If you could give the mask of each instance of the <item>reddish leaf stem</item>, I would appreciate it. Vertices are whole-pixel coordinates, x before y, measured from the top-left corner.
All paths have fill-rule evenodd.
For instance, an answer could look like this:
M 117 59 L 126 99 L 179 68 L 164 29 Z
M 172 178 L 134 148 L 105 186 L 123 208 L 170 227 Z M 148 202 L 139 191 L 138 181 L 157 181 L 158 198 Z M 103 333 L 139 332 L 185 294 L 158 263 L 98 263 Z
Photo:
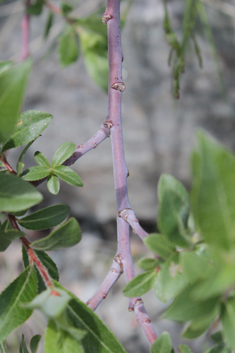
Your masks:
M 53 13 L 61 15 L 62 14 L 61 9 L 52 3 L 48 1 L 44 0 L 45 5 L 50 9 Z
M 122 260 L 119 254 L 114 258 L 112 266 L 109 272 L 100 287 L 91 299 L 86 303 L 91 309 L 95 311 L 98 306 L 102 301 L 102 300 L 106 298 L 110 290 L 119 278 L 123 272 Z
M 15 171 L 10 165 L 7 161 L 4 155 L 0 155 L 0 160 L 4 165 L 7 170 L 11 172 L 11 173 L 16 175 L 17 173 Z
M 37 267 L 45 283 L 48 288 L 54 288 L 54 286 L 50 278 L 49 274 L 47 270 L 42 263 L 30 245 L 31 245 L 30 241 L 25 237 L 20 237 L 20 239 L 22 243 L 25 247 L 27 251 L 30 261 L 31 266 L 34 262 Z M 13 229 L 20 230 L 18 224 L 17 224 L 15 216 L 11 215 L 8 215 L 8 219 L 9 219 Z
M 25 13 L 24 13 L 21 25 L 22 31 L 22 48 L 20 61 L 22 61 L 29 57 L 29 32 L 30 16 L 28 15 L 26 11 L 28 6 L 30 5 L 30 0 L 27 0 L 26 2 L 25 9 Z

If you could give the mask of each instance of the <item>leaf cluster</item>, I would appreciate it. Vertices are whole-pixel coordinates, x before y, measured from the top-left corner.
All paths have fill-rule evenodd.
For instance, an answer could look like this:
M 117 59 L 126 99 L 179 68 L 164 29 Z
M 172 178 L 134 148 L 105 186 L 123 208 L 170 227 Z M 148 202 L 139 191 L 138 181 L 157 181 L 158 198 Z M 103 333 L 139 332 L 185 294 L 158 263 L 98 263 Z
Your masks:
M 222 326 L 221 339 L 216 345 L 206 352 L 229 352 L 235 349 L 234 331 L 235 313 L 235 281 L 234 277 L 235 251 L 234 221 L 235 199 L 233 193 L 234 187 L 235 159 L 233 155 L 206 135 L 200 132 L 197 139 L 198 146 L 192 157 L 193 184 L 190 197 L 182 184 L 170 175 L 162 175 L 159 181 L 158 188 L 159 207 L 158 211 L 157 224 L 161 234 L 152 234 L 145 238 L 145 245 L 156 254 L 154 259 L 147 258 L 140 261 L 139 266 L 145 271 L 128 283 L 123 291 L 125 295 L 130 297 L 142 295 L 152 288 L 156 296 L 163 302 L 172 301 L 164 313 L 164 318 L 186 323 L 183 333 L 183 337 L 190 339 L 196 338 L 208 330 L 213 322 L 217 322 Z

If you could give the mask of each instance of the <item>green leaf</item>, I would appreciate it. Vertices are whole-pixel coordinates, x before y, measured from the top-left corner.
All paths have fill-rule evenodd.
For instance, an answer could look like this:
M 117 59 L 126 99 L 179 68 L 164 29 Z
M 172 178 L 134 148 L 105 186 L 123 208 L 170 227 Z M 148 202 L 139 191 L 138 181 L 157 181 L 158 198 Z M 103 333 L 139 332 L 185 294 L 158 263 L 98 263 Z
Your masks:
M 26 10 L 29 15 L 34 16 L 38 16 L 42 13 L 44 2 L 43 0 L 36 0 L 36 1 L 28 6 Z
M 54 174 L 67 183 L 71 185 L 80 187 L 83 186 L 82 180 L 81 179 L 77 173 L 68 167 L 61 165 L 54 167 Z
M 74 143 L 68 142 L 67 142 L 58 147 L 52 159 L 51 167 L 55 167 L 60 165 L 64 162 L 74 153 L 75 149 L 76 148 Z
M 0 61 L 0 75 L 5 71 L 9 69 L 13 64 L 13 62 L 11 61 Z
M 234 350 L 235 348 L 235 337 L 234 333 L 235 331 L 235 299 L 234 297 L 229 299 L 222 305 L 221 318 L 223 331 L 223 335 L 225 339 L 228 343 L 231 349 Z
M 45 336 L 45 338 L 44 353 L 69 353 L 73 352 L 80 353 L 84 353 L 84 351 L 81 344 L 78 340 L 77 338 L 81 337 L 80 339 L 85 336 L 84 335 L 84 331 L 69 327 L 68 328 L 69 330 L 67 331 L 62 328 L 60 324 L 58 324 L 58 320 L 50 320 L 48 324 L 47 330 Z M 76 338 L 68 332 L 71 330 L 76 331 Z
M 31 141 L 26 145 L 21 154 L 19 158 L 17 163 L 17 167 L 18 169 L 18 164 L 21 163 L 27 151 L 32 144 L 35 140 L 34 140 L 32 141 Z M 19 173 L 17 168 L 17 177 L 19 175 L 22 169 L 21 169 Z
M 81 231 L 78 223 L 76 219 L 74 218 L 70 218 L 70 219 L 61 225 L 44 238 L 33 242 L 31 245 L 32 248 L 38 250 L 48 250 L 46 251 L 56 250 L 61 248 L 70 247 L 78 243 L 81 239 Z
M 57 281 L 59 280 L 59 275 L 57 267 L 53 260 L 51 259 L 49 255 L 42 251 L 36 250 L 34 250 L 37 256 L 41 262 L 47 270 L 51 278 L 52 278 Z M 38 292 L 40 293 L 45 290 L 46 290 L 46 286 L 44 281 L 36 265 L 34 263 L 34 265 L 36 271 L 38 283 Z M 24 246 L 22 246 L 22 254 L 24 266 L 26 268 L 30 265 L 28 254 Z
M 8 140 L 4 142 L 2 149 L 2 153 L 3 152 L 9 149 L 21 146 L 37 138 L 46 128 L 52 119 L 52 115 L 47 113 L 34 110 L 30 110 L 25 112 L 20 115 L 19 120 L 15 127 L 13 132 Z
M 173 177 L 171 175 L 163 174 L 160 179 L 158 185 L 158 196 L 159 200 L 158 219 L 158 226 L 162 233 L 167 236 L 169 240 L 179 246 L 187 246 L 188 240 L 186 237 L 186 231 L 190 208 L 189 203 L 189 199 L 188 194 L 182 184 Z
M 214 341 L 213 342 L 217 343 L 221 343 L 223 342 L 223 338 L 222 333 L 221 331 L 218 331 L 216 332 L 210 336 L 210 339 Z
M 24 163 L 18 161 L 17 164 L 17 176 L 19 176 L 20 175 L 22 170 L 23 170 L 24 166 Z
M 198 133 L 198 151 L 194 153 L 193 160 L 193 180 L 192 201 L 194 217 L 197 225 L 207 243 L 217 249 L 220 257 L 223 256 L 226 261 L 229 259 L 228 254 L 229 251 L 234 252 L 235 242 L 235 199 L 233 193 L 235 186 L 235 181 L 232 174 L 235 173 L 235 159 L 231 153 L 202 133 Z
M 32 310 L 23 308 L 21 305 L 22 303 L 31 301 L 35 297 L 37 293 L 37 288 L 35 272 L 31 268 L 27 268 L 1 293 L 0 298 L 0 341 L 2 341 L 16 328 L 21 325 L 29 318 L 32 313 Z
M 36 162 L 39 166 L 43 166 L 49 168 L 51 168 L 51 166 L 48 160 L 47 159 L 41 152 L 37 151 L 36 151 L 34 155 L 34 158 Z
M 50 175 L 47 180 L 47 187 L 50 193 L 53 193 L 51 194 L 57 195 L 59 193 L 60 187 L 60 182 L 57 176 L 55 175 Z
M 22 336 L 20 344 L 19 353 L 29 353 L 29 352 L 26 345 L 24 338 L 24 337 L 23 333 Z
M 208 300 L 199 300 L 201 299 L 196 300 L 191 297 L 190 289 L 188 286 L 184 291 L 180 293 L 166 311 L 163 317 L 173 320 L 181 322 L 185 322 L 201 318 L 205 319 L 209 315 L 214 318 L 218 315 L 219 309 L 220 297 L 211 298 Z
M 89 74 L 96 83 L 106 92 L 108 91 L 108 67 L 107 44 L 107 34 L 96 32 L 97 26 L 95 26 L 94 32 L 90 29 L 85 29 L 84 23 L 80 23 L 82 27 L 79 33 L 81 43 L 81 47 L 83 52 L 85 64 Z M 100 21 L 100 27 L 104 28 L 103 24 Z
M 26 229 L 39 230 L 47 229 L 55 226 L 63 222 L 68 215 L 69 213 L 70 208 L 66 205 L 60 204 L 56 205 L 53 205 L 38 211 L 18 220 L 18 223 Z
M 213 311 L 210 314 L 205 317 L 200 317 L 197 319 L 192 321 L 186 328 L 182 334 L 182 337 L 189 339 L 194 339 L 202 335 L 209 327 L 212 323 L 215 318 L 215 315 Z
M 21 176 L 22 179 L 26 181 L 36 181 L 44 178 L 50 175 L 52 169 L 44 166 L 34 166 L 36 167 L 31 167 L 25 170 Z
M 59 45 L 58 50 L 60 63 L 62 67 L 65 67 L 73 63 L 77 60 L 79 55 L 78 48 L 77 37 L 76 33 L 71 26 L 60 36 L 59 41 Z
M 82 302 L 71 293 L 67 291 L 73 299 L 68 303 L 67 313 L 74 327 L 80 329 L 86 330 L 87 332 L 86 336 L 83 338 L 82 342 L 85 352 L 113 353 L 127 353 L 124 349 L 114 336 L 112 332 L 108 329 L 100 319 L 87 305 Z M 57 288 L 65 289 L 59 283 L 55 283 Z M 49 350 L 43 353 L 51 353 Z
M 160 263 L 159 260 L 154 259 L 150 258 L 143 258 L 145 259 L 141 259 L 138 263 L 138 265 L 142 270 L 147 271 L 154 269 L 158 267 Z
M 150 271 L 141 274 L 132 279 L 125 287 L 123 291 L 123 295 L 130 297 L 141 296 L 152 288 L 154 281 L 157 275 L 156 271 Z
M 24 305 L 25 308 L 32 309 L 37 309 L 39 310 L 48 317 L 51 318 L 55 318 L 61 315 L 67 306 L 68 303 L 71 299 L 70 295 L 66 292 L 64 290 L 58 289 L 54 290 L 48 289 L 38 295 L 30 302 Z
M 4 341 L 0 342 L 0 349 L 1 353 L 9 353 L 7 347 L 6 343 L 7 342 Z
M 188 251 L 184 251 L 180 253 L 180 261 L 182 265 L 184 275 L 187 276 L 188 280 L 192 283 L 200 279 L 202 280 L 204 279 L 208 280 L 213 270 L 214 273 L 214 266 L 211 265 L 211 258 L 209 262 L 201 256 L 199 256 L 193 252 Z
M 67 15 L 73 10 L 73 6 L 70 5 L 70 4 L 63 2 L 61 4 L 61 10 L 63 14 L 64 15 L 66 16 Z
M 25 236 L 25 235 L 22 231 L 14 230 L 7 230 L 9 231 L 0 230 L 0 252 L 1 252 L 5 251 L 14 239 Z
M 40 335 L 34 335 L 30 341 L 30 345 L 31 353 L 37 353 L 38 348 L 41 337 Z
M 179 353 L 193 353 L 191 349 L 189 347 L 185 345 L 181 345 L 177 348 L 179 348 Z
M 53 24 L 54 16 L 53 12 L 51 11 L 50 11 L 47 18 L 46 23 L 44 30 L 44 38 L 45 40 L 48 36 L 51 28 Z
M 217 345 L 216 345 L 210 349 L 205 352 L 206 353 L 232 353 L 230 349 L 229 348 L 224 345 L 226 344 L 221 343 Z
M 179 254 L 177 253 L 171 257 L 163 264 L 161 265 L 161 269 L 159 270 L 158 275 L 155 281 L 153 288 L 155 294 L 161 301 L 166 302 L 170 299 L 175 297 L 187 287 L 189 283 L 188 279 L 182 271 L 182 266 L 179 260 Z
M 168 332 L 164 332 L 155 340 L 156 341 L 152 344 L 150 353 L 171 353 L 172 351 L 171 339 L 169 334 Z
M 159 234 L 150 234 L 149 236 L 144 239 L 144 242 L 147 247 L 159 256 L 165 259 L 166 259 L 173 255 L 176 251 L 175 245 L 170 242 L 167 238 L 166 236 Z
M 28 77 L 31 66 L 31 61 L 26 60 L 22 63 L 12 67 L 5 71 L 1 73 L 0 84 L 0 124 L 1 128 L 0 135 L 0 143 L 7 140 L 7 138 L 11 135 L 19 117 L 21 107 L 26 87 Z
M 6 174 L 0 174 L 0 211 L 5 212 L 16 212 L 24 210 L 37 204 L 42 201 L 43 197 L 33 186 L 17 177 L 12 175 Z

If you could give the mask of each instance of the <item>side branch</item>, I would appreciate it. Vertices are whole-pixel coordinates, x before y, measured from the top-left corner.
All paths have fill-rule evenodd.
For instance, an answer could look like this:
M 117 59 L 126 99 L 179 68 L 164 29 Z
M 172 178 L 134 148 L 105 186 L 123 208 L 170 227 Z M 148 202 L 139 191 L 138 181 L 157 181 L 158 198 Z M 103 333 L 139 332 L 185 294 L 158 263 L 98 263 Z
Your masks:
M 119 278 L 123 272 L 122 260 L 120 254 L 118 254 L 114 258 L 112 266 L 109 272 L 100 287 L 91 299 L 86 303 L 91 309 L 95 311 L 98 306 L 102 301 L 102 300 L 106 298 L 108 293 Z
M 138 220 L 134 212 L 131 208 L 127 208 L 118 212 L 118 216 L 126 221 L 131 227 L 134 233 L 138 235 L 142 240 L 149 235 L 140 225 Z
M 157 337 L 155 331 L 153 327 L 150 319 L 145 309 L 143 302 L 141 298 L 138 298 L 135 303 L 134 310 L 136 316 L 138 321 L 148 340 L 151 346 L 153 344 Z

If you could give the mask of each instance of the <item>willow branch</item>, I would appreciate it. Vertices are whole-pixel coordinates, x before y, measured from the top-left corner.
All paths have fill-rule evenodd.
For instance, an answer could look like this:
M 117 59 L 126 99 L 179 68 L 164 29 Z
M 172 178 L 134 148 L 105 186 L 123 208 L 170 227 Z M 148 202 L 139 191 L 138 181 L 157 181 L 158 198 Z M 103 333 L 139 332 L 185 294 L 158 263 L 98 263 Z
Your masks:
M 121 105 L 122 93 L 125 89 L 125 85 L 122 79 L 122 64 L 123 56 L 121 42 L 120 13 L 120 0 L 107 0 L 107 7 L 102 19 L 104 24 L 108 25 L 108 49 L 109 71 L 108 109 L 108 118 L 112 121 L 111 138 L 113 161 L 114 178 L 116 194 L 117 210 L 117 226 L 118 248 L 118 252 L 121 256 L 126 280 L 128 283 L 135 276 L 130 247 L 130 233 L 129 224 L 120 216 L 123 210 L 130 210 L 127 187 L 127 181 L 128 171 L 125 160 L 122 131 L 121 110 Z M 147 315 L 142 303 L 141 310 L 137 309 L 140 298 L 130 298 L 129 303 L 129 310 L 134 310 L 150 344 L 157 338 L 150 320 Z M 147 318 L 148 324 L 143 324 Z M 127 219 L 131 217 L 131 213 Z
M 125 220 L 131 227 L 134 233 L 138 235 L 142 240 L 149 235 L 140 225 L 138 220 L 134 212 L 131 208 L 127 208 L 129 209 L 124 209 L 120 211 L 119 210 L 118 216 Z
M 50 278 L 49 274 L 47 270 L 40 260 L 37 256 L 33 249 L 32 249 L 30 245 L 31 245 L 30 241 L 25 237 L 20 237 L 20 239 L 26 250 L 28 254 L 31 266 L 34 262 L 37 267 L 47 287 L 52 289 L 54 286 Z M 18 224 L 17 224 L 15 216 L 11 215 L 8 215 L 8 219 L 9 219 L 13 229 L 20 230 Z
M 113 286 L 119 278 L 123 272 L 122 260 L 120 254 L 118 254 L 114 259 L 110 270 L 100 287 L 91 299 L 90 298 L 86 304 L 91 308 L 91 309 L 95 311 L 98 306 L 102 301 L 102 300 L 106 298 L 109 292 Z

